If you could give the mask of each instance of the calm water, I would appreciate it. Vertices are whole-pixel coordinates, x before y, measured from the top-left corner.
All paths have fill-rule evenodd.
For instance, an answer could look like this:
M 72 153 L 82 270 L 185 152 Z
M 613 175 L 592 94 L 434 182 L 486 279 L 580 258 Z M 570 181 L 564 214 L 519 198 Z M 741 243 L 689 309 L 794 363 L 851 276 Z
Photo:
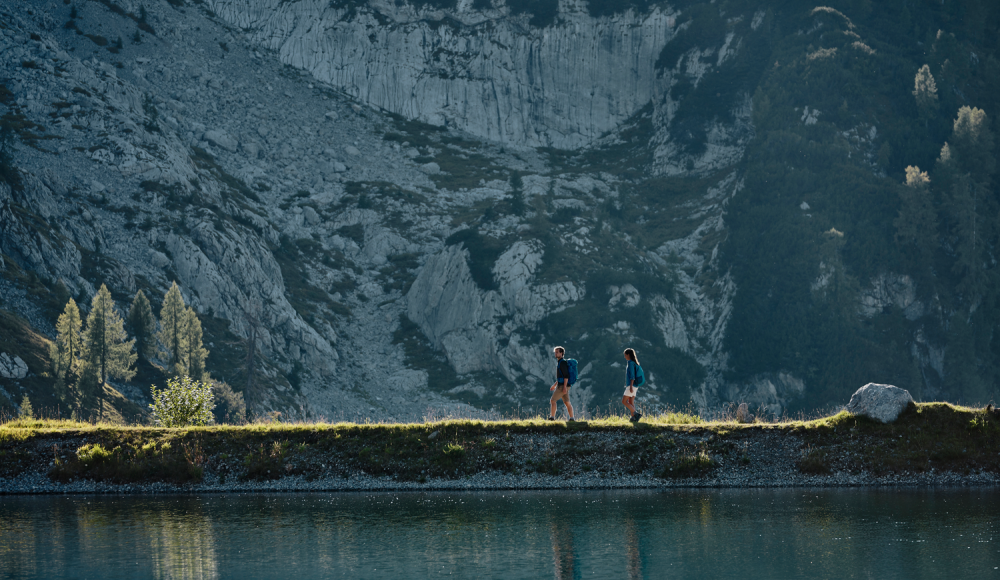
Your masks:
M 151 498 L 84 496 L 54 497 L 0 497 L 0 578 L 240 578 L 415 578 L 439 576 L 517 578 L 1000 578 L 1000 490 L 893 491 L 765 490 L 551 492 L 216 495 Z

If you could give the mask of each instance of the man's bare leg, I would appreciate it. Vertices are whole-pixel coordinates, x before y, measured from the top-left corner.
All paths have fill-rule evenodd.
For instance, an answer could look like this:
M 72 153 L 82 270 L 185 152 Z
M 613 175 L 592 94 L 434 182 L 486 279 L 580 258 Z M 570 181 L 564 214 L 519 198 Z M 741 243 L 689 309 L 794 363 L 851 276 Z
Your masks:
M 564 388 L 564 392 L 562 398 L 570 419 L 575 419 L 575 416 L 573 408 L 570 402 L 569 388 Z

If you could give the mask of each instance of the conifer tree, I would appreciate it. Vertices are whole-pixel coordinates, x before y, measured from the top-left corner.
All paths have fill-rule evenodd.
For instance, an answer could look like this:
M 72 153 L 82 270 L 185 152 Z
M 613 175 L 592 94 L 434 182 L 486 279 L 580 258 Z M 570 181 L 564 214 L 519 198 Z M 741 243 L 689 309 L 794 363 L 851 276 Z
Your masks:
M 76 388 L 80 398 L 77 402 L 79 413 L 79 406 L 88 407 L 93 407 L 98 396 L 101 392 L 102 388 L 95 365 L 85 361 L 81 366 L 79 380 L 77 381 Z
M 936 112 L 938 105 L 938 99 L 936 83 L 929 66 L 925 64 L 918 71 L 913 82 L 915 87 L 912 93 L 916 99 L 917 104 L 921 115 L 925 120 L 930 117 Z
M 897 218 L 894 223 L 896 227 L 896 241 L 901 244 L 914 246 L 918 251 L 920 264 L 928 267 L 938 242 L 937 227 L 937 218 L 929 185 L 930 180 L 926 172 L 921 172 L 917 166 L 907 166 L 906 171 L 906 185 L 900 192 L 902 204 Z
M 81 320 L 79 310 L 75 301 L 70 297 L 63 312 L 59 317 L 56 324 L 57 338 L 52 347 L 51 355 L 55 373 L 58 378 L 65 380 L 69 374 L 73 373 L 77 362 L 81 357 L 83 346 L 81 332 Z
M 196 312 L 191 308 L 187 308 L 185 313 L 184 328 L 184 364 L 187 376 L 197 380 L 202 380 L 205 373 L 205 361 L 209 352 L 203 348 L 202 337 L 202 327 Z
M 164 351 L 167 364 L 167 368 L 177 372 L 178 367 L 183 368 L 183 355 L 186 351 L 184 326 L 186 317 L 185 304 L 175 281 L 166 294 L 160 314 L 160 324 L 159 341 Z
M 138 290 L 134 298 L 127 317 L 127 324 L 129 332 L 135 337 L 137 354 L 145 361 L 149 361 L 155 355 L 156 349 L 155 338 L 156 322 L 149 302 L 142 290 Z
M 950 141 L 943 146 L 936 170 L 944 185 L 944 208 L 947 212 L 949 241 L 956 255 L 953 272 L 959 276 L 958 290 L 971 305 L 976 305 L 989 285 L 984 267 L 990 261 L 989 246 L 996 232 L 997 202 L 990 192 L 995 163 L 993 152 L 994 141 L 985 112 L 980 109 L 965 106 L 960 109 L 955 121 Z
M 87 318 L 87 327 L 84 333 L 84 340 L 88 364 L 92 366 L 100 383 L 105 383 L 109 377 L 120 378 L 130 380 L 135 374 L 133 367 L 137 357 L 133 350 L 135 340 L 127 340 L 122 317 L 115 309 L 114 302 L 106 286 L 103 284 L 92 300 L 91 309 Z

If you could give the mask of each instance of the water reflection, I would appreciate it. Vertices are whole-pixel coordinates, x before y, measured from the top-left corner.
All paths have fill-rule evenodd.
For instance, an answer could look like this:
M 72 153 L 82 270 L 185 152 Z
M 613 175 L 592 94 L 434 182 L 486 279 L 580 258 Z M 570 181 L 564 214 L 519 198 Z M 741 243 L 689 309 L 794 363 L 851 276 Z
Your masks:
M 936 578 L 945 576 L 1000 577 L 1000 538 L 994 516 L 1000 506 L 1000 492 L 992 490 L 914 491 L 835 490 L 689 490 L 665 492 L 562 492 L 307 494 L 144 498 L 0 496 L 0 578 L 325 578 L 330 577 L 383 578 L 439 576 L 510 578 L 748 578 L 799 577 L 821 578 L 874 577 Z
M 552 545 L 553 564 L 556 580 L 571 580 L 579 576 L 574 574 L 574 559 L 573 534 L 568 519 L 552 519 L 550 523 L 550 533 Z
M 217 562 L 210 520 L 203 513 L 170 514 L 162 512 L 148 512 L 144 514 L 144 523 L 151 532 L 150 543 L 154 577 L 158 580 L 213 580 L 218 578 Z

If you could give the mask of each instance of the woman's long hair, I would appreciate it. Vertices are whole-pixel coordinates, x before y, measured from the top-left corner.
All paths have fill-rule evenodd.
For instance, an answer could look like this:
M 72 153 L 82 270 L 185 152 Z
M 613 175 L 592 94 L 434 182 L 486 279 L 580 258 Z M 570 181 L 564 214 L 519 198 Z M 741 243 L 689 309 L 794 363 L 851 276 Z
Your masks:
M 637 364 L 641 366 L 638 360 L 634 349 L 628 348 L 624 350 L 624 355 Z

